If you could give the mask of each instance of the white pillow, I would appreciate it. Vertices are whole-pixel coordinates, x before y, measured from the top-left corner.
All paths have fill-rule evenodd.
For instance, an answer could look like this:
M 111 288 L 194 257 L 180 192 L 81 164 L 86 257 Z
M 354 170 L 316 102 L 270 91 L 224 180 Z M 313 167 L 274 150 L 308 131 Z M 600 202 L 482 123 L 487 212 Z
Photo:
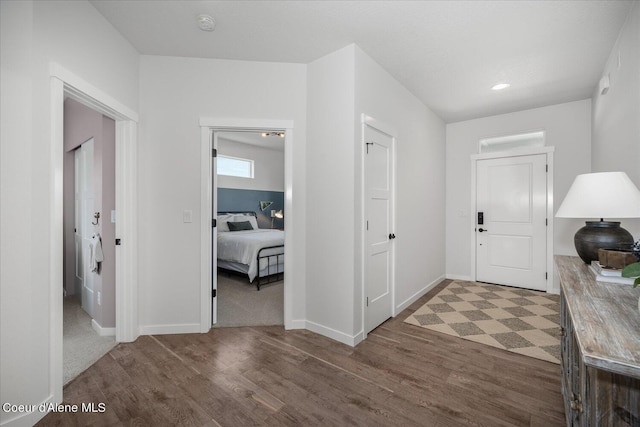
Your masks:
M 258 229 L 258 226 L 256 217 L 252 215 L 247 215 L 241 214 L 239 215 L 235 215 L 232 220 L 230 219 L 228 220 L 234 222 L 249 221 L 254 230 Z
M 220 232 L 228 232 L 230 231 L 227 223 L 229 221 L 234 221 L 234 215 L 230 214 L 225 214 L 227 215 L 218 215 L 217 218 L 217 231 Z

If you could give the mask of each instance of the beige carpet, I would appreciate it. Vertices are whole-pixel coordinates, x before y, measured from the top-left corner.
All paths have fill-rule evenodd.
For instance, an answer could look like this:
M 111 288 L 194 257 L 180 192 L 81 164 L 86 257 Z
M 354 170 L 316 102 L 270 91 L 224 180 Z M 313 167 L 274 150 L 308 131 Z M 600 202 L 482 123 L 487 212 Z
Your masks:
M 282 280 L 261 286 L 260 292 L 258 291 L 255 284 L 250 284 L 246 276 L 224 273 L 220 272 L 218 276 L 218 299 L 217 303 L 218 311 L 218 319 L 214 327 L 262 326 L 284 325 L 284 285 Z
M 81 307 L 79 296 L 69 296 L 64 298 L 63 307 L 63 384 L 67 383 L 88 368 L 99 359 L 111 350 L 116 344 L 114 336 L 109 336 L 103 337 L 98 335 L 91 325 L 91 318 Z
M 513 352 L 559 364 L 560 354 L 560 311 L 559 296 L 546 293 L 511 287 L 464 281 L 453 281 L 404 321 L 407 323 Z

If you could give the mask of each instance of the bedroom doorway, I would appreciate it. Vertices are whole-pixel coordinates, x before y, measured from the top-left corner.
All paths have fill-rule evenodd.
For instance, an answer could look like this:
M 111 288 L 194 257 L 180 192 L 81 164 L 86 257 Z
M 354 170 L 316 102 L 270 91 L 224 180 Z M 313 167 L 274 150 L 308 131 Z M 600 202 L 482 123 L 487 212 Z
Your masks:
M 230 131 L 216 131 L 213 135 L 216 174 L 212 176 L 213 215 L 217 222 L 212 245 L 215 245 L 216 261 L 212 273 L 215 277 L 215 304 L 217 309 L 214 318 L 212 312 L 212 324 L 216 327 L 259 326 L 284 325 L 284 141 L 285 131 L 251 130 L 234 130 Z
M 269 202 L 273 200 L 255 200 L 255 207 L 249 210 L 262 212 L 262 226 L 271 229 L 271 224 L 278 228 L 278 220 L 281 220 L 281 228 L 285 228 L 284 237 L 284 247 L 292 248 L 279 255 L 286 266 L 283 283 L 282 310 L 285 329 L 301 328 L 301 322 L 293 320 L 294 300 L 298 307 L 303 303 L 304 289 L 294 289 L 292 280 L 296 277 L 294 240 L 296 235 L 293 225 L 293 220 L 295 216 L 292 196 L 294 187 L 292 178 L 293 164 L 293 142 L 294 122 L 289 120 L 257 119 L 230 119 L 200 118 L 201 132 L 201 258 L 201 332 L 207 332 L 217 321 L 218 312 L 217 247 L 218 223 L 217 219 L 218 207 L 218 188 L 216 154 L 219 133 L 229 132 L 240 133 L 246 132 L 275 133 L 285 134 L 277 137 L 284 140 L 284 207 L 282 211 L 283 219 L 277 216 L 271 217 L 271 209 L 265 205 L 264 213 L 260 202 Z M 253 295 L 262 294 L 264 287 L 259 292 L 256 287 Z M 255 218 L 256 224 L 259 218 L 256 212 Z M 297 283 L 305 283 L 300 278 Z M 245 220 L 231 222 L 249 222 Z M 266 224 L 263 217 L 267 216 Z

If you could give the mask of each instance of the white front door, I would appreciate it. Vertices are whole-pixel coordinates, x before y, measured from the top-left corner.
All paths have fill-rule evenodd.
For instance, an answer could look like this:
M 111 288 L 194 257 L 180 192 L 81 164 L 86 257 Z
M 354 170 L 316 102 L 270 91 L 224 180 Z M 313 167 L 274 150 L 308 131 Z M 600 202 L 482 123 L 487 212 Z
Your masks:
M 365 150 L 364 177 L 365 211 L 365 257 L 364 261 L 365 313 L 365 333 L 369 332 L 392 316 L 393 244 L 394 236 L 392 226 L 393 194 L 393 138 L 365 124 L 364 129 Z
M 76 277 L 76 289 L 81 289 L 81 307 L 93 318 L 94 285 L 93 274 L 90 270 L 90 245 L 93 234 L 94 197 L 93 176 L 93 163 L 94 141 L 92 138 L 80 146 L 75 152 L 75 233 Z
M 546 163 L 546 154 L 531 155 L 481 160 L 477 160 L 476 219 L 476 280 L 478 281 L 546 291 L 546 228 L 547 224 L 546 211 L 547 180 Z

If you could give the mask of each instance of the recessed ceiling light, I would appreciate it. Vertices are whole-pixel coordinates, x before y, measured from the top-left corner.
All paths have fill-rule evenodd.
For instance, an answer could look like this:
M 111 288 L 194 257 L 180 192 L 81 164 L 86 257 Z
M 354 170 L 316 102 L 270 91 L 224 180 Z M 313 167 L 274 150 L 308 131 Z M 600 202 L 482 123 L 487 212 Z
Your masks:
M 490 89 L 497 91 L 505 89 L 511 86 L 507 83 L 500 83 L 495 85 Z
M 214 31 L 215 27 L 216 24 L 214 19 L 209 15 L 202 14 L 197 17 L 199 28 L 204 31 L 210 31 L 208 32 Z

